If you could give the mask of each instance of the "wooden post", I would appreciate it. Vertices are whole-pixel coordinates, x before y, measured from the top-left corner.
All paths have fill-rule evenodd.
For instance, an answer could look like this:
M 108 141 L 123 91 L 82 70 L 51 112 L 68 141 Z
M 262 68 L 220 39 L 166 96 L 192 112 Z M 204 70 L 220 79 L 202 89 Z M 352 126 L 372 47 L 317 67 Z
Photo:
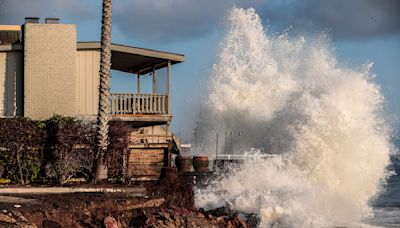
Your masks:
M 170 73 L 171 63 L 169 59 L 168 62 L 168 107 L 167 114 L 170 115 L 171 115 L 171 88 L 170 79 L 171 75 Z
M 140 73 L 137 73 L 137 93 L 140 94 Z
M 127 183 L 126 182 L 128 178 L 127 172 L 128 168 L 128 148 L 123 148 L 123 159 L 122 164 L 123 162 L 122 167 L 122 177 L 123 183 Z
M 157 83 L 155 68 L 153 68 L 152 75 L 152 93 L 155 94 L 157 93 Z
M 218 152 L 219 146 L 218 143 L 219 145 L 218 139 L 219 141 L 218 136 L 219 136 L 217 131 L 216 136 L 216 159 L 218 156 Z
M 216 154 L 213 164 L 213 168 L 212 172 L 213 171 L 217 170 L 218 166 L 218 157 L 219 141 L 219 134 L 220 133 L 216 132 L 216 151 L 215 155 Z

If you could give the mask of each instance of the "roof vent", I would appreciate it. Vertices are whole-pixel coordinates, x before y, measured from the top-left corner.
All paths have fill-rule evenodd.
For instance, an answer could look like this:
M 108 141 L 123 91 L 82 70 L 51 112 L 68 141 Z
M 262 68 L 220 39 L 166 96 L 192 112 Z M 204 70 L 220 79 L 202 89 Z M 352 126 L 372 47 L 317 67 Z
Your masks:
M 60 19 L 58 18 L 45 18 L 45 23 L 48 24 L 59 24 Z
M 25 17 L 25 23 L 28 24 L 26 23 L 31 23 L 38 24 L 39 23 L 39 19 L 41 18 L 37 17 Z

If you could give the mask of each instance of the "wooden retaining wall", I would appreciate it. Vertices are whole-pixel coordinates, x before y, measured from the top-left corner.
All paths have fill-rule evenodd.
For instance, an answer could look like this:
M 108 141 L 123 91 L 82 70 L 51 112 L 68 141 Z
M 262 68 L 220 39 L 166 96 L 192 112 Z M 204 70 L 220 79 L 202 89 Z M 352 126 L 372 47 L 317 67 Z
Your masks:
M 164 165 L 165 149 L 131 149 L 130 151 L 128 163 L 128 174 L 130 177 L 137 178 L 143 177 L 157 179 L 160 175 L 161 169 Z

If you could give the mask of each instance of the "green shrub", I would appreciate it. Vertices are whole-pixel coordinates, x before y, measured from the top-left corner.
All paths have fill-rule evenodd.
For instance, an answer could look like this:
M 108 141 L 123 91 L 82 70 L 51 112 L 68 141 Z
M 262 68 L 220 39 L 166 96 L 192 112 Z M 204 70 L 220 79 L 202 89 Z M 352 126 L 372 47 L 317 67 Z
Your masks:
M 9 119 L 0 119 L 0 146 L 1 150 L 0 157 L 0 162 L 5 168 L 5 177 L 22 184 L 27 184 L 36 180 L 38 177 L 43 159 L 43 146 L 47 136 L 46 131 L 42 124 L 40 122 L 31 120 L 26 118 L 9 118 Z
M 27 118 L 8 118 L 0 119 L 0 164 L 4 166 L 5 170 L 5 177 L 10 179 L 14 182 L 22 184 L 27 184 L 41 179 L 48 180 L 53 180 L 60 184 L 64 183 L 71 177 L 78 174 L 89 180 L 93 173 L 93 165 L 96 147 L 95 140 L 95 135 L 96 127 L 94 122 L 79 120 L 70 117 L 55 116 L 44 121 L 34 121 Z M 106 164 L 107 162 L 110 177 L 124 177 L 124 157 L 127 158 L 127 154 L 129 142 L 129 128 L 124 122 L 110 124 L 109 138 L 110 142 L 106 156 Z

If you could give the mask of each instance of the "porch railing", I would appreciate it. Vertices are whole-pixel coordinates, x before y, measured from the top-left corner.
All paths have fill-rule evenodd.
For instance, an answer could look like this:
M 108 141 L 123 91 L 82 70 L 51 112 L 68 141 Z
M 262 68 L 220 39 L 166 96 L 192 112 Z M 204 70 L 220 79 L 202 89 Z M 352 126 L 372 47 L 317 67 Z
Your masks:
M 111 97 L 111 114 L 162 114 L 166 115 L 168 112 L 167 108 L 168 96 L 163 94 L 134 94 L 116 93 L 112 93 L 110 97 Z

